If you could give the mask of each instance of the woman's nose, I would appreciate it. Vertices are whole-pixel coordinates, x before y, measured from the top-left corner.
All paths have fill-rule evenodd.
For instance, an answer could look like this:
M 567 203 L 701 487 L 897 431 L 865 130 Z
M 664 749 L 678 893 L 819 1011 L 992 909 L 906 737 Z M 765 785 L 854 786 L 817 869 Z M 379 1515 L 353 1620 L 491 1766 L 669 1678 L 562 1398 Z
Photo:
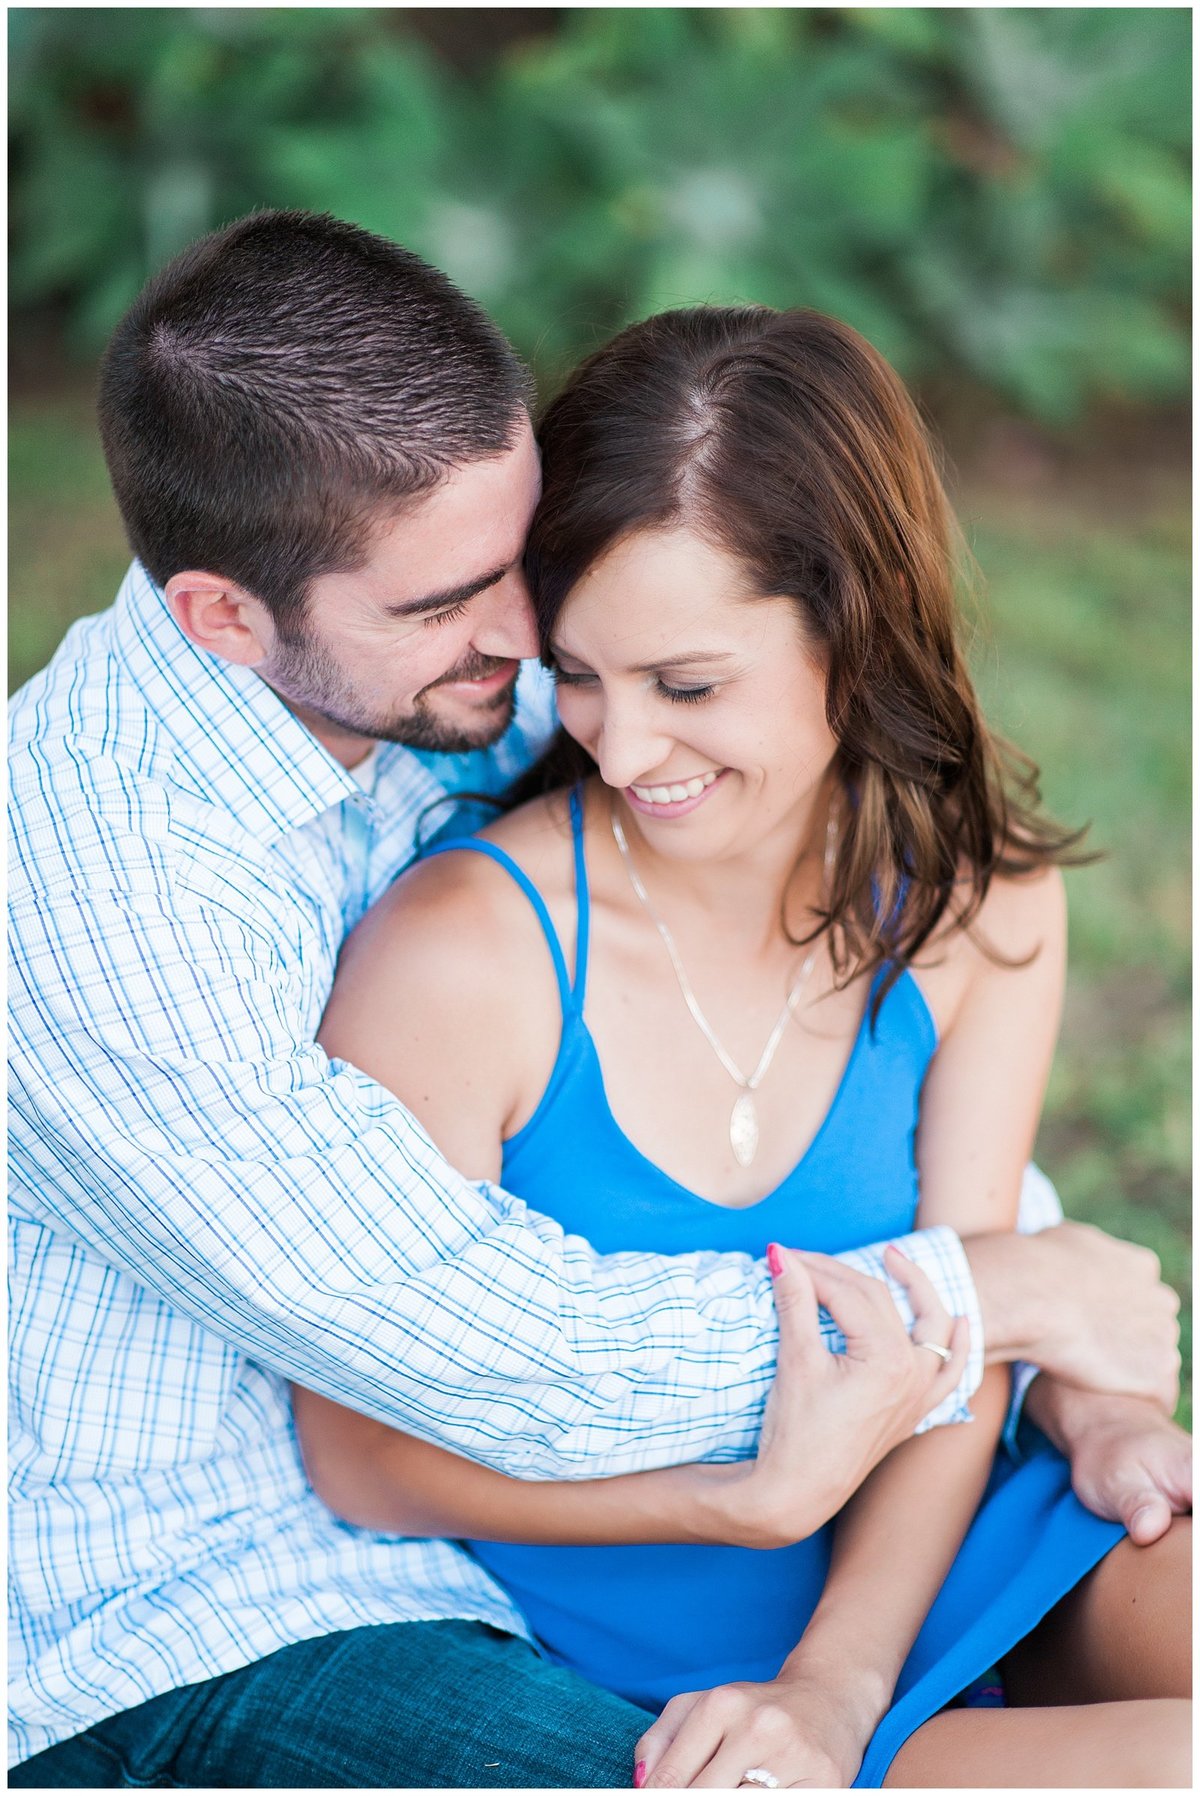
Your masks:
M 618 790 L 647 780 L 664 766 L 670 753 L 672 738 L 646 717 L 641 707 L 622 706 L 619 710 L 607 708 L 593 754 L 606 784 Z

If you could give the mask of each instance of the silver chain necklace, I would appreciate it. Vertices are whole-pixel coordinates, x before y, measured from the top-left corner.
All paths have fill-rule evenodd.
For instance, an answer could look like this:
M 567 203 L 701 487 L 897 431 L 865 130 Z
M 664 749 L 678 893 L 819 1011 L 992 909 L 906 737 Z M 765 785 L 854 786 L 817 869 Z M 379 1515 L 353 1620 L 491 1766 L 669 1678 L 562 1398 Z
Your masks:
M 683 966 L 670 931 L 648 895 L 636 869 L 620 820 L 613 805 L 609 810 L 612 831 L 634 893 L 647 912 L 664 943 L 688 1011 L 730 1077 L 741 1089 L 730 1114 L 728 1139 L 737 1164 L 746 1169 L 753 1163 L 759 1145 L 759 1125 L 753 1095 L 768 1071 L 789 1022 L 795 1012 L 795 1005 L 811 974 L 818 954 L 815 945 L 799 970 L 754 1071 L 746 1077 L 727 1052 L 704 1015 Z M 836 841 L 836 830 L 832 810 L 827 825 L 823 870 L 824 881 L 828 883 Z

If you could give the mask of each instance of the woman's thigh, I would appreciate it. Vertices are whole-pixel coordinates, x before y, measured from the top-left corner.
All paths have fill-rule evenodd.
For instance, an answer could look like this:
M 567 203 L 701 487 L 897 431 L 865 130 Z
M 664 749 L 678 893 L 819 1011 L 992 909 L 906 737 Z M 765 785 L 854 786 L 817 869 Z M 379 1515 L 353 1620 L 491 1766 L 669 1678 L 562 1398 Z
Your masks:
M 1003 1667 L 1006 1694 L 1011 1704 L 1022 1707 L 1191 1696 L 1191 1520 L 1178 1517 L 1166 1535 L 1152 1546 L 1138 1547 L 1127 1539 L 1119 1543 L 1008 1657 Z
M 1176 1698 L 1056 1708 L 943 1711 L 915 1732 L 898 1753 L 884 1779 L 884 1787 L 943 1788 L 1190 1788 L 1191 1702 Z

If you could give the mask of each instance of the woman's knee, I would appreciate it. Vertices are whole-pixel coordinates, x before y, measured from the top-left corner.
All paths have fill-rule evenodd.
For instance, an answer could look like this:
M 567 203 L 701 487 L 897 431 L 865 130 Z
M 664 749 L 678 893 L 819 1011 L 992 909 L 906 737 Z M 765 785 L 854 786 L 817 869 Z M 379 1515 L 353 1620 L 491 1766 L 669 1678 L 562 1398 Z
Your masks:
M 1119 1727 L 1109 1745 L 1114 1760 L 1115 1784 L 1133 1788 L 1191 1788 L 1192 1704 L 1187 1698 L 1164 1698 L 1114 1705 L 1129 1712 L 1126 1725 Z
M 1042 1709 L 944 1711 L 920 1728 L 900 1750 L 884 1778 L 884 1787 L 967 1788 L 1190 1788 L 1191 1702 L 1169 1698 Z

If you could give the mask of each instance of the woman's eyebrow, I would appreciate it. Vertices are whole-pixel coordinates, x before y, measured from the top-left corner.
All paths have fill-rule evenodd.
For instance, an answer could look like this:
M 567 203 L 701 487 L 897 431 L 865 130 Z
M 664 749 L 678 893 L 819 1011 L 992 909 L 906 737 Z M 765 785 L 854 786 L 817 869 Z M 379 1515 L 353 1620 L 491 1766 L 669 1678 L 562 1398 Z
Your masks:
M 726 651 L 697 649 L 693 651 L 633 666 L 627 671 L 638 674 L 674 670 L 681 667 L 703 665 L 716 666 L 736 660 L 736 656 Z M 556 660 L 574 661 L 579 666 L 586 665 L 579 657 L 558 643 L 551 642 L 548 653 Z
M 640 673 L 646 673 L 673 670 L 684 666 L 691 667 L 699 664 L 718 665 L 734 661 L 737 657 L 727 651 L 707 650 L 696 650 L 671 657 L 658 659 L 646 664 L 637 665 L 629 671 Z

